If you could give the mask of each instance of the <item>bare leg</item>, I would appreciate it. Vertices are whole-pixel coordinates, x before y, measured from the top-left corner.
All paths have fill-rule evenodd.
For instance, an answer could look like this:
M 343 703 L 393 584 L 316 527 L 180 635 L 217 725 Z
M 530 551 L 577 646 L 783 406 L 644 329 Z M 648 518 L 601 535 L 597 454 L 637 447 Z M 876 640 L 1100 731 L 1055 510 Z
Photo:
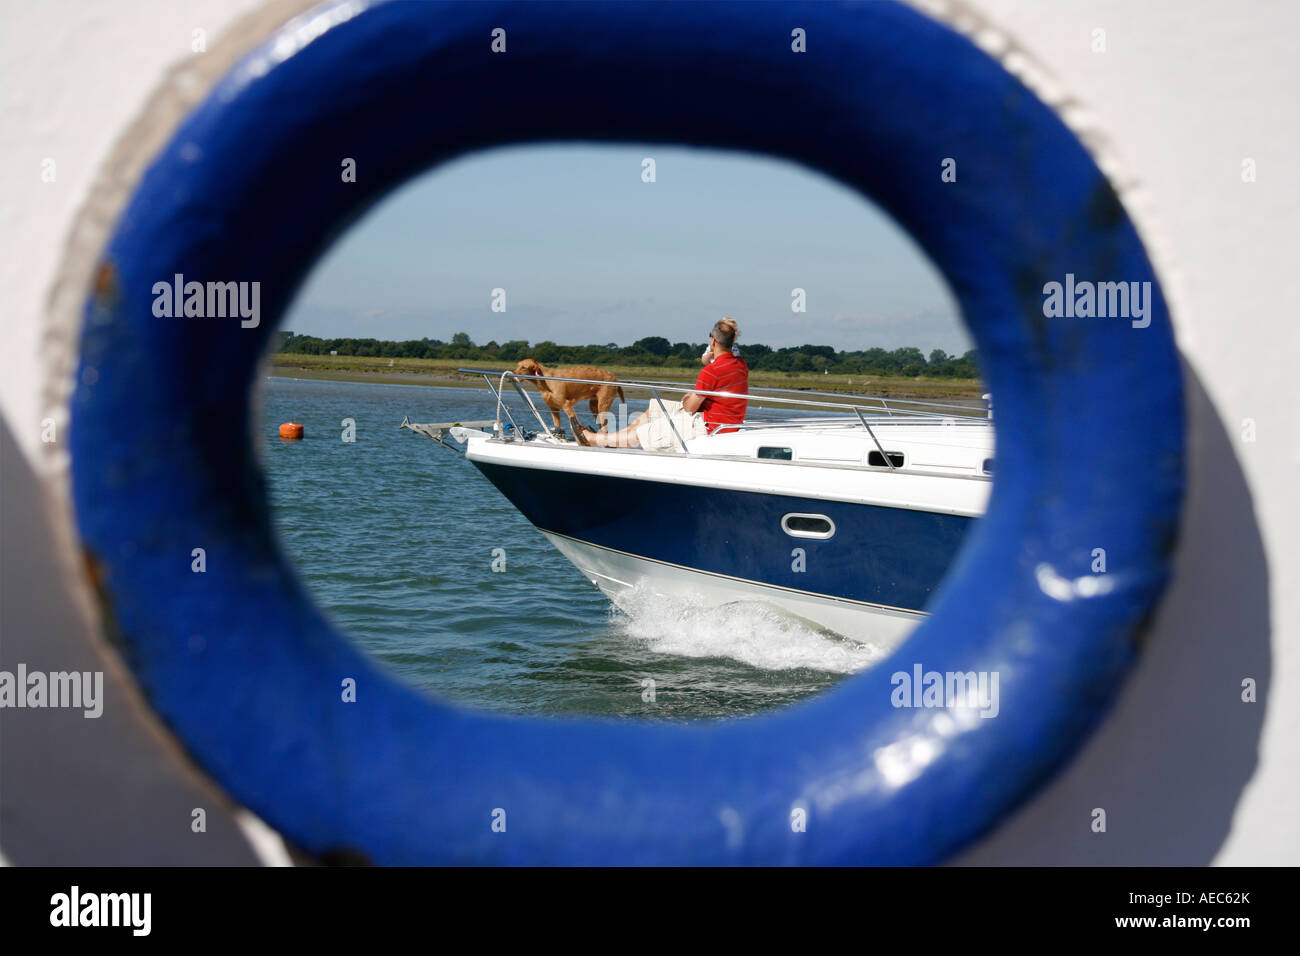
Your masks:
M 627 447 L 632 448 L 639 447 L 639 440 L 636 433 L 636 428 L 649 420 L 648 410 L 640 415 L 623 430 L 611 433 L 606 431 L 596 432 L 584 429 L 584 436 L 589 444 L 607 447 Z
M 585 429 L 577 419 L 571 403 L 565 408 L 572 433 L 579 444 L 584 445 L 589 444 L 584 435 Z

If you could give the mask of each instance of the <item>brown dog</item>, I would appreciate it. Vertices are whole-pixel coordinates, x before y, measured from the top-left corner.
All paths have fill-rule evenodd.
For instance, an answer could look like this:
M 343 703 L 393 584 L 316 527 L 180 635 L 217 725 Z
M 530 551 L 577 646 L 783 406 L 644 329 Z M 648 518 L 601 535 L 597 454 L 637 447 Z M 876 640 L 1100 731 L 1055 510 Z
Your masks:
M 558 412 L 563 411 L 569 420 L 575 438 L 583 444 L 582 429 L 575 416 L 574 403 L 587 399 L 600 429 L 604 430 L 608 418 L 606 414 L 614 404 L 615 396 L 626 402 L 622 388 L 615 384 L 603 385 L 569 382 L 548 382 L 540 378 L 534 381 L 551 412 L 556 430 L 562 428 Z M 551 371 L 534 359 L 528 358 L 519 362 L 515 370 L 515 375 L 522 375 L 599 380 L 616 383 L 617 379 L 609 372 L 590 366 L 581 366 Z

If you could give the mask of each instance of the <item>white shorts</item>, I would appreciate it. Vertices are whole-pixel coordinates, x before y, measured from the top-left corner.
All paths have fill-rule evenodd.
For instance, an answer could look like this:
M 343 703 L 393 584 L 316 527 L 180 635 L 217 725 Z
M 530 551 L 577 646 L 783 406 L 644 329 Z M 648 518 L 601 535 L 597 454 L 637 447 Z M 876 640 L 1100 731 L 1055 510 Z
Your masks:
M 661 409 L 659 402 L 652 399 L 648 407 L 648 420 L 636 428 L 637 439 L 642 449 L 679 451 L 683 450 L 673 431 L 672 425 L 676 426 L 677 432 L 683 440 L 688 441 L 708 434 L 707 427 L 700 413 L 688 413 L 679 402 L 665 400 Z

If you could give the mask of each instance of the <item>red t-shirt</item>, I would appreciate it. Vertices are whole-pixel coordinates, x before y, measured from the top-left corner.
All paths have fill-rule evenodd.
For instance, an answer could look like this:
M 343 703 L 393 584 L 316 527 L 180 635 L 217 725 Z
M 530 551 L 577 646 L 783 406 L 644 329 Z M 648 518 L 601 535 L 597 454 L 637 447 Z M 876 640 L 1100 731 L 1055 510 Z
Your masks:
M 746 362 L 729 352 L 719 356 L 701 371 L 695 384 L 695 390 L 727 392 L 746 394 L 749 369 Z M 699 411 L 711 433 L 733 431 L 718 426 L 743 423 L 748 401 L 742 399 L 720 398 L 710 396 L 705 398 Z

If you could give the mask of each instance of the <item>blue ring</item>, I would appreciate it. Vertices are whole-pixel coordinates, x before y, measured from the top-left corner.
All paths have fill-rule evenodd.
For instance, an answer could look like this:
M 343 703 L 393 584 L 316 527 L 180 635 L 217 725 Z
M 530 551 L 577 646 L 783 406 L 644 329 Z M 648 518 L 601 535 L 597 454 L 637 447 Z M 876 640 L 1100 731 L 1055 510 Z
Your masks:
M 289 27 L 241 62 L 188 118 L 148 169 L 115 229 L 87 309 L 72 427 L 74 495 L 80 530 L 125 654 L 153 706 L 193 755 L 232 795 L 309 852 L 355 851 L 378 863 L 919 863 L 940 861 L 978 836 L 1065 762 L 1106 709 L 1135 654 L 1135 638 L 1167 579 L 1182 489 L 1183 429 L 1180 373 L 1165 303 L 1136 233 L 1104 176 L 1055 115 L 970 42 L 900 4 L 390 4 L 352 13 L 295 51 Z M 929 619 L 896 657 L 900 669 L 1000 672 L 1001 715 L 954 733 L 932 711 L 893 708 L 889 665 L 858 675 L 809 703 L 762 718 L 692 725 L 530 720 L 469 713 L 433 701 L 382 674 L 315 610 L 277 546 L 250 443 L 248 393 L 260 351 L 306 271 L 335 234 L 387 190 L 434 164 L 473 149 L 547 138 L 686 143 L 780 155 L 824 171 L 877 200 L 915 238 L 947 276 L 975 336 L 999 413 L 998 477 L 987 516 L 976 528 Z M 1139 330 L 1123 319 L 1044 319 L 1042 286 L 1070 272 L 1081 279 L 1153 282 L 1151 326 Z M 152 286 L 179 273 L 192 280 L 261 281 L 263 324 L 244 330 L 237 320 L 154 318 Z M 1066 598 L 1042 581 L 1089 577 L 1093 548 L 1106 549 L 1106 592 Z M 357 703 L 339 703 L 343 678 L 358 680 Z M 490 52 L 493 28 L 507 30 L 507 53 Z M 341 182 L 342 158 L 357 160 L 357 183 Z M 806 833 L 790 827 L 792 807 L 808 809 Z M 206 548 L 206 574 L 189 569 L 194 547 Z M 944 158 L 957 160 L 957 183 L 940 181 Z M 793 28 L 806 30 L 807 53 L 791 52 Z M 492 832 L 493 809 L 506 809 L 507 833 Z

